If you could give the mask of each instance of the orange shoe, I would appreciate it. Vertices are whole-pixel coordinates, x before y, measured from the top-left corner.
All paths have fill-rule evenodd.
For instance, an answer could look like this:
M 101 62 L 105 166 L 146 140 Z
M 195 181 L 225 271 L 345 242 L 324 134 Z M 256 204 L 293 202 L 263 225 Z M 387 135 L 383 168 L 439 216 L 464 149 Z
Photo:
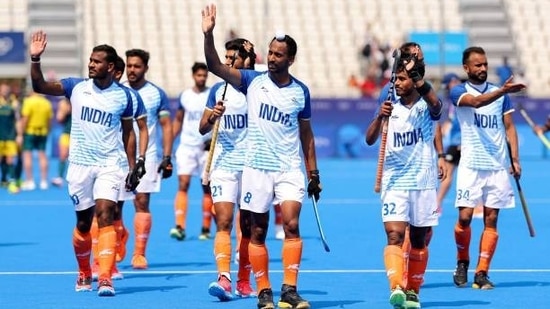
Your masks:
M 136 269 L 147 269 L 148 267 L 147 259 L 142 255 L 133 255 L 131 263 L 133 268 Z
M 121 236 L 121 240 L 119 245 L 117 249 L 118 249 L 116 253 L 116 262 L 120 262 L 125 258 L 126 252 L 126 246 L 129 238 L 129 234 L 128 230 L 124 227 L 123 228 L 122 234 Z

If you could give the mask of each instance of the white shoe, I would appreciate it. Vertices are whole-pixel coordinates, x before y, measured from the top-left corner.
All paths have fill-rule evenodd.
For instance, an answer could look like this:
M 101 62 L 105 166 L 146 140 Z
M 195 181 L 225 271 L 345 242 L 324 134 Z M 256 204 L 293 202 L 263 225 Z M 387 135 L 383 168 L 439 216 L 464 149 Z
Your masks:
M 36 183 L 35 185 L 34 181 L 24 181 L 21 186 L 21 190 L 24 191 L 31 191 L 36 189 Z
M 284 240 L 285 236 L 285 233 L 282 225 L 275 225 L 275 238 L 279 240 Z
M 51 182 L 54 186 L 61 187 L 63 184 L 63 179 L 60 177 L 56 177 L 52 179 Z
M 45 180 L 43 180 L 41 181 L 39 186 L 41 190 L 47 190 L 49 186 L 48 187 L 48 182 Z

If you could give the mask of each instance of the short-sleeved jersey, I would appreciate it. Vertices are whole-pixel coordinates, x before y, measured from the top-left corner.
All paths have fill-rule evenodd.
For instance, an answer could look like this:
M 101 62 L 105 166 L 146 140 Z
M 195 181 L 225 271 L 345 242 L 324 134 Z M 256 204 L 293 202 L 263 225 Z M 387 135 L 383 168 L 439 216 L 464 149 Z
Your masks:
M 240 70 L 241 76 L 241 83 L 243 91 L 246 95 L 248 106 L 248 114 L 247 151 L 245 161 L 245 166 L 270 171 L 286 171 L 302 169 L 302 160 L 300 154 L 299 120 L 309 120 L 311 116 L 310 96 L 308 87 L 292 76 L 289 84 L 280 86 L 271 80 L 268 72 L 259 72 L 251 70 Z
M 244 163 L 246 151 L 246 137 L 248 125 L 247 106 L 246 96 L 240 91 L 224 82 L 213 85 L 205 108 L 213 109 L 217 102 L 221 100 L 223 93 L 227 86 L 225 93 L 225 111 L 223 115 L 220 119 L 220 123 L 213 161 L 213 169 L 219 169 L 233 172 L 238 171 L 242 171 Z
M 486 93 L 496 91 L 498 87 L 490 83 L 485 83 L 481 85 L 473 85 L 467 82 L 452 88 L 450 95 L 452 102 L 456 107 L 456 115 L 460 124 L 461 136 L 461 158 L 459 164 L 475 170 L 498 170 L 505 169 L 507 165 L 506 137 L 503 119 L 503 115 L 514 111 L 509 96 L 507 95 L 502 96 L 493 102 L 485 106 L 478 108 L 468 107 L 460 105 L 461 100 L 465 94 L 470 94 L 476 96 Z
M 0 97 L 0 141 L 11 141 L 16 139 L 16 128 L 17 112 L 14 106 Z
M 184 117 L 180 137 L 180 146 L 189 146 L 193 147 L 202 146 L 211 136 L 211 134 L 201 135 L 199 131 L 200 121 L 211 89 L 207 87 L 199 93 L 195 92 L 192 88 L 186 90 L 179 96 L 179 109 L 184 111 Z
M 102 166 L 119 165 L 123 159 L 120 154 L 122 143 L 120 136 L 121 126 L 121 119 L 131 119 L 133 115 L 133 107 L 134 103 L 131 95 L 127 88 L 117 83 L 113 83 L 105 89 L 100 89 L 94 84 L 93 79 L 67 78 L 61 80 L 66 97 L 70 100 L 72 117 L 71 136 L 69 150 L 69 159 L 71 163 L 88 166 Z
M 53 110 L 51 102 L 43 96 L 39 94 L 34 93 L 28 97 L 23 100 L 23 104 L 21 113 L 23 117 L 27 117 L 27 124 L 25 129 L 25 133 L 27 134 L 44 136 L 48 135 L 50 126 L 50 121 L 53 117 Z
M 139 153 L 139 128 L 135 120 L 145 117 L 147 117 L 147 111 L 141 96 L 138 91 L 126 86 L 120 85 L 129 91 L 133 104 L 132 108 L 134 130 L 136 137 L 136 157 Z M 125 170 L 129 168 L 129 164 L 126 151 L 124 145 L 122 138 L 124 132 L 120 131 L 120 139 L 121 143 L 120 148 L 120 155 L 122 159 L 120 166 Z M 146 157 L 148 157 L 147 152 L 146 150 Z M 148 139 L 151 140 L 151 138 Z
M 150 157 L 152 158 L 157 156 L 157 133 L 159 126 L 159 118 L 167 116 L 170 116 L 169 101 L 165 91 L 151 82 L 146 82 L 140 89 L 133 89 L 138 92 L 143 102 L 146 111 L 148 132 L 149 134 L 149 140 L 147 148 L 146 157 Z M 139 130 L 136 123 L 135 128 L 137 140 L 137 149 L 139 149 Z M 130 87 L 127 82 L 123 85 Z
M 382 182 L 384 190 L 417 190 L 432 189 L 436 188 L 437 182 L 437 176 L 436 151 L 434 146 L 435 130 L 436 121 L 440 118 L 432 116 L 424 99 L 420 98 L 413 106 L 408 107 L 398 102 L 394 104 L 391 117 L 389 118 L 383 178 Z

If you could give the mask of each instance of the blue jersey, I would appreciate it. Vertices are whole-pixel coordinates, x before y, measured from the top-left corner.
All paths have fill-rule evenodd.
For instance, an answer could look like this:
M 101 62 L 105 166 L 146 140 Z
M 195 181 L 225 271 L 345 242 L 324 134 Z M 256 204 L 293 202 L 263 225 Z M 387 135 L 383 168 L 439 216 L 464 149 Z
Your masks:
M 221 82 L 214 85 L 211 90 L 206 104 L 206 108 L 213 109 L 217 102 L 221 100 L 225 87 L 227 87 L 224 104 L 225 106 L 225 111 L 220 121 L 217 140 L 215 148 L 213 163 L 213 169 L 219 169 L 233 172 L 236 171 L 242 171 L 246 152 L 246 137 L 248 125 L 247 106 L 246 96 L 240 91 L 224 82 Z
M 65 95 L 71 103 L 72 109 L 72 115 L 71 134 L 69 152 L 69 162 L 89 166 L 102 166 L 119 165 L 123 159 L 120 153 L 123 146 L 120 138 L 121 124 L 121 119 L 131 119 L 134 115 L 133 111 L 134 101 L 128 89 L 116 82 L 104 89 L 97 88 L 92 79 L 72 78 L 61 79 Z
M 140 89 L 134 89 L 142 99 L 146 111 L 147 121 L 147 125 L 149 136 L 149 140 L 147 148 L 146 157 L 157 158 L 157 138 L 159 123 L 159 118 L 163 117 L 170 116 L 169 101 L 165 91 L 150 82 L 146 82 Z M 139 131 L 136 124 L 135 131 L 137 136 L 137 149 L 139 149 Z M 125 83 L 128 88 L 129 84 Z
M 259 72 L 251 70 L 240 70 L 241 76 L 241 84 L 248 103 L 248 131 L 247 140 L 248 146 L 245 161 L 245 166 L 268 171 L 285 171 L 298 170 L 303 167 L 300 152 L 299 120 L 309 120 L 311 116 L 310 96 L 309 90 L 303 83 L 291 76 L 290 83 L 281 87 L 271 80 L 268 72 Z
M 508 166 L 507 161 L 506 135 L 503 120 L 503 115 L 514 111 L 509 96 L 507 95 L 502 96 L 493 102 L 485 106 L 478 108 L 469 107 L 460 105 L 461 100 L 465 94 L 470 94 L 476 96 L 495 91 L 500 88 L 490 83 L 484 83 L 481 85 L 473 85 L 467 82 L 456 86 L 451 90 L 451 100 L 456 107 L 456 115 L 460 124 L 461 134 L 461 158 L 459 164 L 475 170 L 500 170 L 504 169 Z

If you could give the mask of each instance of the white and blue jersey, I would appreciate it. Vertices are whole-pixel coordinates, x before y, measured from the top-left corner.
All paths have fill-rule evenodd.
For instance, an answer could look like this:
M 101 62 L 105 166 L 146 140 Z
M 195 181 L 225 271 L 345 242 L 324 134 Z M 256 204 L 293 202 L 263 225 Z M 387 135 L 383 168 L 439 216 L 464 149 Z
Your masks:
M 146 112 L 147 120 L 147 125 L 149 136 L 149 140 L 146 155 L 147 158 L 156 158 L 158 154 L 157 138 L 159 123 L 159 118 L 163 117 L 170 116 L 169 101 L 165 91 L 152 83 L 147 81 L 141 88 L 135 89 L 143 101 Z M 136 123 L 134 127 L 136 133 L 137 141 L 137 149 L 139 149 L 139 130 Z M 126 81 L 125 86 L 130 87 Z
M 394 91 L 389 100 L 394 102 L 392 113 L 389 119 L 388 127 L 384 169 L 382 183 L 384 190 L 418 190 L 435 189 L 437 185 L 437 176 L 436 151 L 434 145 L 436 121 L 441 117 L 431 114 L 426 101 L 420 97 L 416 103 L 409 107 L 402 104 L 399 97 Z M 379 107 L 387 98 L 389 88 L 388 86 L 382 89 L 378 99 Z
M 200 123 L 209 94 L 210 88 L 207 87 L 199 93 L 195 92 L 192 88 L 185 90 L 180 96 L 178 109 L 184 111 L 184 117 L 180 137 L 180 142 L 179 146 L 198 147 L 202 147 L 207 140 L 211 138 L 211 134 L 201 135 L 199 131 Z
M 216 84 L 212 87 L 206 104 L 206 108 L 213 109 L 217 102 L 221 100 L 225 87 L 227 87 L 225 95 L 225 111 L 223 115 L 220 119 L 220 123 L 213 161 L 213 169 L 219 169 L 232 172 L 237 172 L 242 171 L 245 159 L 246 149 L 246 137 L 248 125 L 247 106 L 246 96 L 242 92 L 230 85 L 227 85 L 224 81 Z
M 300 154 L 299 120 L 309 120 L 311 116 L 310 96 L 308 88 L 303 83 L 291 76 L 290 84 L 279 86 L 271 80 L 268 72 L 259 72 L 251 70 L 240 70 L 241 76 L 241 84 L 248 103 L 248 120 L 247 151 L 245 161 L 245 166 L 268 171 L 277 171 L 282 172 L 302 169 L 302 160 Z
M 514 111 L 509 96 L 507 95 L 502 96 L 493 102 L 485 106 L 477 108 L 462 106 L 460 104 L 461 100 L 465 94 L 470 94 L 476 96 L 486 93 L 496 91 L 499 87 L 487 82 L 480 85 L 473 85 L 467 82 L 456 86 L 452 89 L 450 94 L 452 102 L 457 108 L 456 115 L 460 124 L 461 136 L 461 157 L 459 165 L 476 170 L 488 170 L 492 171 L 505 169 L 507 165 L 506 134 L 503 119 L 503 115 Z
M 71 137 L 69 151 L 69 162 L 76 164 L 88 166 L 106 166 L 119 165 L 124 160 L 120 154 L 122 143 L 120 138 L 121 124 L 121 119 L 132 119 L 134 115 L 133 111 L 135 102 L 127 88 L 114 82 L 105 89 L 97 88 L 92 79 L 72 78 L 61 79 L 65 95 L 71 103 L 72 109 Z
M 129 87 L 123 85 L 121 86 L 129 91 L 131 96 L 134 103 L 133 108 L 133 114 L 132 119 L 136 120 L 147 116 L 147 112 L 142 98 L 139 93 L 135 90 Z M 122 145 L 121 143 L 120 154 L 124 160 L 121 162 L 121 166 L 125 172 L 129 170 L 129 163 L 127 157 L 126 150 L 124 149 L 124 145 L 122 141 L 122 130 L 120 134 Z M 136 137 L 136 156 L 138 155 L 139 149 L 139 129 L 137 125 L 136 121 L 134 121 L 134 130 Z

